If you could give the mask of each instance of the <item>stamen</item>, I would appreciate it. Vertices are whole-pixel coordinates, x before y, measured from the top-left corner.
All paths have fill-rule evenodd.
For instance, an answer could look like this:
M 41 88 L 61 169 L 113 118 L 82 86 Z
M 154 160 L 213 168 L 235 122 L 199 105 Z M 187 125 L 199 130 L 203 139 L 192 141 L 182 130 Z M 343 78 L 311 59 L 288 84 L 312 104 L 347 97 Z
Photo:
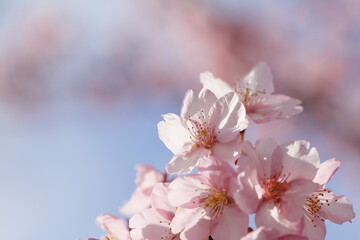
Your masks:
M 318 212 L 325 206 L 329 206 L 332 205 L 328 202 L 332 200 L 332 198 L 328 198 L 326 194 L 331 193 L 331 190 L 327 189 L 321 189 L 309 195 L 308 196 L 305 204 L 304 205 L 305 215 L 308 220 L 312 222 L 314 227 L 316 227 L 316 223 L 314 225 L 315 219 L 319 219 L 321 221 L 325 221 L 325 219 L 324 218 L 320 216 Z M 333 201 L 337 203 L 337 200 Z
M 290 174 L 287 175 L 285 174 L 274 172 L 274 174 L 269 178 L 264 179 L 260 184 L 264 192 L 263 192 L 262 196 L 262 200 L 266 202 L 271 201 L 273 201 L 276 206 L 279 207 L 281 203 L 281 199 L 282 197 L 288 189 L 290 185 L 287 181 L 287 180 L 290 175 Z
M 223 207 L 229 204 L 229 200 L 226 195 L 226 190 L 222 188 L 220 189 L 211 188 L 209 189 L 205 189 L 206 193 L 201 194 L 198 198 L 199 198 L 200 206 L 205 210 L 202 212 L 205 216 L 206 213 L 210 215 L 211 220 L 213 220 L 223 213 Z
M 254 100 L 256 100 L 256 98 L 257 96 L 266 94 L 266 90 L 258 91 L 254 92 L 249 88 L 245 88 L 237 86 L 239 85 L 234 85 L 234 92 L 236 92 L 240 97 L 241 102 L 247 107 L 251 105 Z
M 216 141 L 216 137 L 214 133 L 213 134 L 213 129 L 210 122 L 205 120 L 210 118 L 210 116 L 206 116 L 204 115 L 204 111 L 202 110 L 197 117 L 197 120 L 196 117 L 192 119 L 189 115 L 188 117 L 188 121 L 190 122 L 191 127 L 187 127 L 190 133 L 190 138 L 194 143 L 194 147 L 201 147 L 207 149 L 211 149 L 212 145 Z

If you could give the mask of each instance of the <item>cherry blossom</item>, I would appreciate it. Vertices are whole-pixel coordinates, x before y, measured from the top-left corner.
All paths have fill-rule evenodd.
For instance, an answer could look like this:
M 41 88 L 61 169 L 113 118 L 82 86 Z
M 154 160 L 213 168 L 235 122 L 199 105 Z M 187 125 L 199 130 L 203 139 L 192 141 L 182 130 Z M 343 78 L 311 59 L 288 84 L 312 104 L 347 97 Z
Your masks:
M 158 183 L 154 188 L 151 197 L 151 208 L 146 209 L 134 215 L 129 221 L 129 225 L 132 229 L 130 233 L 133 240 L 157 239 L 168 240 L 180 240 L 179 235 L 172 233 L 171 229 L 170 224 L 175 214 L 175 207 L 170 204 L 167 197 L 168 190 L 168 183 Z
M 242 154 L 238 162 L 238 180 L 240 186 L 235 197 L 235 201 L 244 209 L 249 213 L 256 213 L 255 221 L 257 226 L 272 227 L 276 229 L 281 234 L 299 234 L 301 230 L 301 221 L 303 213 L 303 207 L 307 199 L 307 196 L 319 188 L 319 184 L 312 182 L 315 176 L 320 162 L 318 154 L 315 148 L 309 149 L 309 143 L 304 141 L 296 141 L 281 145 L 277 145 L 274 139 L 264 138 L 256 142 L 255 147 L 251 146 L 250 142 L 244 142 L 242 150 Z
M 355 216 L 351 202 L 344 196 L 335 194 L 329 189 L 325 188 L 325 186 L 335 173 L 340 166 L 340 161 L 335 159 L 330 159 L 320 164 L 319 169 L 313 182 L 317 182 L 320 186 L 317 190 L 307 196 L 307 200 L 304 206 L 304 227 L 302 234 L 306 236 L 311 240 L 321 240 L 325 239 L 326 231 L 325 220 L 327 219 L 337 224 L 341 224 L 347 221 L 351 221 Z
M 239 97 L 239 99 L 245 106 L 248 117 L 255 123 L 263 123 L 278 119 L 288 118 L 289 117 L 302 112 L 303 108 L 299 105 L 302 101 L 283 95 L 277 94 L 273 94 L 274 90 L 273 83 L 273 77 L 270 69 L 266 63 L 260 62 L 244 77 L 232 86 L 228 85 L 225 81 L 214 77 L 212 73 L 207 72 L 200 74 L 201 81 L 204 87 L 210 90 L 219 98 L 230 92 L 236 92 Z
M 185 96 L 180 116 L 170 113 L 162 116 L 165 119 L 158 124 L 159 137 L 164 143 L 174 154 L 172 160 L 167 164 L 166 169 L 168 173 L 175 173 L 180 174 L 189 173 L 194 167 L 198 167 L 202 165 L 204 160 L 212 156 L 231 162 L 236 159 L 236 151 L 239 140 L 239 132 L 245 129 L 248 124 L 244 106 L 240 103 L 237 95 L 233 93 L 229 93 L 218 99 L 210 90 L 203 89 L 196 98 L 192 90 L 188 91 Z
M 224 233 L 226 233 L 226 239 L 231 240 L 238 240 L 247 233 L 248 225 L 248 217 L 238 206 L 233 199 L 233 193 L 237 186 L 236 181 L 236 172 L 228 165 L 220 165 L 208 171 L 203 171 L 199 174 L 189 175 L 183 178 L 176 178 L 169 186 L 170 190 L 168 196 L 170 203 L 178 208 L 171 223 L 173 233 L 180 233 L 180 238 L 184 240 L 198 240 L 206 239 L 211 235 L 212 239 L 217 240 L 223 239 Z
M 155 184 L 161 182 L 165 181 L 165 175 L 152 167 L 144 164 L 136 165 L 137 172 L 136 181 L 137 187 L 135 191 L 132 195 L 129 201 L 126 202 L 120 209 L 121 213 L 127 216 L 131 216 L 138 212 L 147 208 L 150 206 L 150 196 L 153 188 Z
M 351 202 L 344 196 L 333 193 L 326 185 L 341 165 L 339 160 L 331 159 L 320 164 L 320 158 L 316 148 L 310 148 L 309 142 L 302 140 L 288 142 L 280 145 L 273 138 L 261 138 L 254 144 L 243 139 L 245 130 L 248 125 L 248 118 L 257 123 L 264 123 L 271 120 L 289 117 L 302 111 L 299 100 L 282 95 L 273 94 L 272 76 L 269 67 L 261 61 L 242 79 L 232 88 L 226 83 L 208 73 L 201 74 L 201 80 L 204 87 L 196 97 L 191 89 L 185 95 L 180 116 L 172 113 L 163 115 L 164 120 L 158 123 L 159 137 L 174 155 L 166 167 L 167 173 L 162 173 L 147 165 L 137 165 L 136 189 L 130 200 L 119 210 L 129 217 L 129 229 L 124 221 L 112 215 L 104 214 L 97 218 L 97 224 L 107 233 L 101 240 L 221 240 L 320 240 L 324 240 L 326 235 L 325 219 L 340 224 L 352 220 L 355 216 Z M 248 227 L 249 219 L 248 214 L 255 214 L 256 231 Z M 168 179 L 167 174 L 187 174 Z M 189 174 L 196 167 L 197 174 Z M 88 240 L 99 240 L 90 237 Z

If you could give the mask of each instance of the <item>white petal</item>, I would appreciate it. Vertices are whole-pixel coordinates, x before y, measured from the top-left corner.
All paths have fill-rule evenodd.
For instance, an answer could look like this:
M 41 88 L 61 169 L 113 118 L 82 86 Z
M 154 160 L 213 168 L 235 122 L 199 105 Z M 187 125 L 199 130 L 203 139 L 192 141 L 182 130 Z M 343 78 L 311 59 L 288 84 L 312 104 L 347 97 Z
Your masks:
M 194 94 L 192 90 L 188 90 L 185 96 L 182 104 L 181 113 L 181 117 L 184 119 L 188 119 L 189 115 L 191 117 L 196 117 L 198 113 L 202 112 L 203 110 L 204 114 L 208 114 L 211 107 L 217 99 L 217 98 L 214 93 L 204 88 L 200 91 L 198 96 L 194 96 Z
M 199 166 L 201 162 L 202 159 L 209 156 L 210 154 L 210 150 L 201 148 L 196 148 L 196 149 L 192 151 L 186 155 L 175 155 L 167 165 L 166 168 L 167 173 L 172 174 L 183 174 L 190 173 L 194 168 Z
M 262 91 L 266 91 L 266 93 L 270 93 L 274 92 L 273 81 L 273 77 L 270 69 L 268 65 L 264 62 L 260 62 L 254 66 L 247 75 L 240 80 L 237 84 L 237 87 L 244 89 L 248 88 L 248 89 L 252 90 L 252 92 Z
M 217 134 L 217 140 L 221 142 L 228 142 L 239 136 L 239 132 L 245 129 L 248 125 L 248 121 L 246 117 L 245 107 L 243 105 L 239 100 L 238 96 L 234 93 L 229 93 L 222 97 L 217 101 L 216 101 L 213 107 L 210 111 L 210 115 L 218 116 L 214 119 L 211 119 L 211 123 L 216 125 L 215 130 Z
M 160 138 L 169 150 L 171 150 L 174 154 L 179 155 L 181 154 L 189 148 L 189 144 L 191 144 L 190 134 L 188 130 L 184 127 L 180 118 L 180 117 L 175 114 L 170 113 L 163 115 L 164 121 L 158 122 L 158 133 Z
M 233 89 L 224 81 L 218 78 L 215 78 L 212 73 L 208 72 L 205 72 L 200 74 L 200 80 L 203 85 L 204 88 L 208 89 L 213 92 L 216 96 L 218 98 L 220 98 L 226 94 L 230 92 L 233 92 Z

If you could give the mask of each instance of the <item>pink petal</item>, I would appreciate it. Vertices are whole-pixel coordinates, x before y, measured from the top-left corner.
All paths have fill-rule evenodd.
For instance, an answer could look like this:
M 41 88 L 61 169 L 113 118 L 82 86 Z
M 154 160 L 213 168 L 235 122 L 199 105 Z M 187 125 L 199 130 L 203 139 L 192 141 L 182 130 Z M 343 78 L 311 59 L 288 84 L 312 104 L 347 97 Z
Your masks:
M 150 208 L 143 211 L 135 215 L 130 219 L 129 223 L 130 227 L 136 229 L 131 231 L 131 235 L 134 239 L 132 240 L 151 239 L 160 239 L 169 240 L 173 239 L 173 235 L 170 229 L 170 222 L 167 222 L 159 215 L 157 213 L 154 209 Z
M 198 240 L 196 239 L 203 240 L 207 240 L 210 235 L 210 226 L 211 222 L 202 218 L 199 218 L 196 224 L 189 224 L 180 235 L 181 240 Z M 196 219 L 198 218 L 194 218 L 194 220 Z
M 185 155 L 175 155 L 167 165 L 166 168 L 167 173 L 172 174 L 184 174 L 189 173 L 193 170 L 192 169 L 200 165 L 202 159 L 209 156 L 211 152 L 207 149 L 201 148 L 195 148 L 194 150 Z
M 296 141 L 294 141 L 283 145 L 287 150 L 287 154 L 292 157 L 305 161 L 311 164 L 316 168 L 318 168 L 320 164 L 320 158 L 318 153 L 316 149 L 312 147 L 309 151 L 310 145 L 310 143 L 306 141 L 300 140 Z
M 257 171 L 257 175 L 261 178 L 265 177 L 269 177 L 273 174 L 273 170 L 277 170 L 277 171 L 281 170 L 282 162 L 282 156 L 283 152 L 280 146 L 279 147 L 274 139 L 265 137 L 266 138 L 259 139 L 256 143 L 255 148 L 251 146 L 251 143 L 246 141 L 242 143 L 241 148 L 240 155 L 238 161 L 238 171 L 249 171 L 249 169 L 254 169 Z M 279 148 L 280 149 L 279 153 L 276 153 L 275 150 Z M 273 156 L 274 152 L 278 155 Z
M 150 196 L 146 193 L 140 188 L 137 188 L 133 194 L 132 195 L 129 201 L 128 201 L 119 209 L 120 213 L 124 214 L 126 216 L 131 216 L 138 212 L 139 212 L 149 207 L 150 207 Z
M 279 234 L 278 233 L 275 229 L 261 227 L 256 230 L 249 233 L 247 235 L 240 239 L 241 240 L 267 240 L 271 239 L 276 240 Z
M 239 99 L 237 95 L 233 92 L 227 94 L 219 99 L 215 103 L 210 111 L 210 115 L 218 116 L 218 119 L 211 119 L 212 124 L 216 125 L 215 130 L 217 133 L 217 140 L 221 142 L 228 142 L 239 136 L 239 132 L 247 128 L 248 124 L 248 120 L 246 119 L 246 115 L 245 108 Z
M 329 193 L 325 193 L 324 199 L 328 199 L 328 203 L 324 202 L 324 204 L 321 209 L 318 213 L 322 218 L 327 219 L 337 224 L 341 224 L 347 221 L 351 221 L 355 216 L 355 213 L 354 213 L 352 204 L 345 196 L 341 195 L 337 195 L 331 192 Z
M 152 208 L 158 212 L 164 219 L 170 222 L 174 216 L 175 208 L 173 205 L 171 205 L 167 197 L 169 189 L 168 188 L 168 184 L 160 183 L 158 183 L 158 184 L 154 186 L 153 191 L 151 197 L 151 204 Z
M 238 158 L 240 141 L 239 139 L 234 139 L 233 141 L 225 143 L 217 142 L 212 146 L 212 151 L 211 155 L 216 159 L 224 161 L 231 163 L 234 163 L 237 158 Z
M 153 209 L 149 208 L 144 210 L 140 212 L 139 212 L 132 216 L 129 220 L 129 227 L 132 229 L 143 228 L 149 224 L 149 222 L 147 218 L 145 217 L 144 212 L 145 211 L 152 211 L 150 212 L 155 213 L 155 211 Z
M 336 172 L 340 166 L 341 162 L 340 161 L 333 158 L 334 159 L 330 159 L 320 164 L 319 168 L 316 175 L 314 179 L 314 182 L 318 183 L 322 186 L 320 187 L 324 187 L 327 182 L 331 179 Z
M 249 220 L 248 215 L 239 210 L 236 205 L 232 204 L 223 208 L 223 213 L 218 217 L 217 224 L 211 233 L 212 238 L 215 240 L 219 240 L 224 239 L 224 233 L 226 233 L 226 240 L 238 240 L 242 237 L 247 234 Z
M 258 172 L 258 176 L 261 177 L 265 176 L 270 177 L 274 170 L 277 170 L 281 168 L 282 164 L 282 154 L 281 147 L 279 147 L 275 140 L 271 138 L 267 137 L 266 137 L 257 141 L 255 146 L 256 154 L 257 157 L 254 160 L 256 164 Z M 281 151 L 278 153 L 279 149 Z
M 283 95 L 278 95 L 271 94 L 273 95 L 259 95 L 255 97 L 251 98 L 250 102 L 246 106 L 247 113 L 251 120 L 258 124 L 261 123 L 265 123 L 277 119 L 284 119 L 300 113 L 304 110 L 300 105 L 302 101 Z
M 262 161 L 266 162 L 271 156 L 276 147 L 278 147 L 278 145 L 276 141 L 272 138 L 268 137 L 264 137 L 257 141 L 256 142 L 255 147 L 258 158 Z
M 253 169 L 252 171 L 248 170 L 249 171 L 245 171 L 238 174 L 238 178 L 239 188 L 238 188 L 233 196 L 235 202 L 236 202 L 240 209 L 249 214 L 255 213 L 257 210 L 259 206 L 260 200 L 257 194 L 255 187 L 257 183 L 257 178 L 256 173 Z
M 302 219 L 298 221 L 292 222 L 284 218 L 280 215 L 277 207 L 270 203 L 263 203 L 262 207 L 257 211 L 255 218 L 256 226 L 258 227 L 265 226 L 263 227 L 273 228 L 277 230 L 281 235 L 286 234 L 299 234 L 302 227 Z
M 198 208 L 194 209 L 191 209 L 179 208 L 176 212 L 174 217 L 171 223 L 171 226 L 172 232 L 176 234 L 188 229 L 189 229 L 197 225 L 200 219 L 205 220 L 201 217 L 203 217 L 202 209 Z M 209 229 L 205 229 L 205 230 L 209 232 Z M 182 235 L 185 233 L 181 233 Z M 208 235 L 209 237 L 209 233 L 207 233 Z
M 190 134 L 188 130 L 184 126 L 180 117 L 175 114 L 170 113 L 163 115 L 164 121 L 158 122 L 158 133 L 160 138 L 168 149 L 174 153 L 178 155 L 189 149 L 191 147 L 192 143 L 190 139 Z
M 124 221 L 121 219 L 115 216 L 108 214 L 102 214 L 96 218 L 96 222 L 108 235 L 112 235 L 118 238 L 118 239 L 122 239 L 126 240 L 130 239 L 129 230 Z
M 142 233 L 142 229 L 140 228 L 135 228 L 131 230 L 130 233 L 131 240 L 143 240 L 144 238 Z
M 137 173 L 136 178 L 136 182 L 137 184 L 140 188 L 145 190 L 149 188 L 152 188 L 156 183 L 164 181 L 164 177 L 163 173 L 162 173 L 156 169 L 148 165 L 144 164 L 137 164 L 136 167 Z
M 274 91 L 273 82 L 273 77 L 270 69 L 266 63 L 264 62 L 260 62 L 254 66 L 247 75 L 240 80 L 237 84 L 237 87 L 244 89 L 248 88 L 249 89 L 254 93 L 258 91 L 264 91 L 268 94 L 272 93 Z
M 212 160 L 212 165 L 209 165 L 205 167 L 202 167 L 198 169 L 198 173 L 208 179 L 208 181 L 206 184 L 215 188 L 224 188 L 228 189 L 228 188 L 230 184 L 231 177 L 236 183 L 236 173 L 234 169 L 226 162 L 222 161 L 218 161 L 214 158 L 208 158 Z
M 189 176 L 182 178 L 177 178 L 170 183 L 169 188 L 170 189 L 168 195 L 169 202 L 174 206 L 178 207 L 183 205 L 192 201 L 192 199 L 201 194 L 202 190 L 205 191 L 205 189 L 209 188 L 209 186 L 208 179 L 201 175 L 189 175 Z
M 224 81 L 218 78 L 215 78 L 212 73 L 208 72 L 205 72 L 200 74 L 200 80 L 203 85 L 204 88 L 208 89 L 215 94 L 217 98 L 220 98 L 226 94 L 230 92 L 233 92 L 233 89 Z
M 304 227 L 302 233 L 302 235 L 308 237 L 309 240 L 324 240 L 326 235 L 326 229 L 325 222 L 322 221 L 318 218 L 313 218 L 314 222 L 312 222 L 308 219 L 304 217 Z
M 309 150 L 309 143 L 305 141 L 294 141 L 290 143 L 283 146 L 286 151 L 283 156 L 282 165 L 283 163 L 283 168 L 282 173 L 286 174 L 290 174 L 287 180 L 291 181 L 298 178 L 303 179 L 313 180 L 315 176 L 320 163 L 320 158 L 318 152 L 314 147 Z
M 144 239 L 155 239 L 168 240 L 172 240 L 174 236 L 174 235 L 171 231 L 171 229 L 169 223 L 164 223 L 158 225 L 153 223 L 148 225 L 142 229 L 143 240 Z
M 244 142 L 241 142 L 240 147 L 239 146 L 240 153 L 238 157 L 236 165 L 238 172 L 247 171 L 250 169 L 258 169 L 259 165 L 260 165 L 258 155 L 254 148 L 253 147 L 250 142 L 246 141 L 242 141 Z
M 302 179 L 298 179 L 290 182 L 290 186 L 284 195 L 281 200 L 280 211 L 280 215 L 288 220 L 293 222 L 301 219 L 303 215 L 304 211 L 303 207 L 306 201 L 308 195 L 312 193 L 319 188 L 319 185 L 315 183 L 310 180 Z

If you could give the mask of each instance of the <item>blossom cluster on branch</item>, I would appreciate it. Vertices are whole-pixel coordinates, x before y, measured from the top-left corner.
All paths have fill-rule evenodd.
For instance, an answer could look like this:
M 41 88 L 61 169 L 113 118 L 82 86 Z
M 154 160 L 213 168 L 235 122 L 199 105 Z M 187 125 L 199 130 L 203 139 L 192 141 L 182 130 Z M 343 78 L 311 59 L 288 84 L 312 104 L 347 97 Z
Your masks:
M 164 120 L 158 124 L 159 137 L 165 145 L 174 155 L 166 167 L 166 173 L 162 173 L 147 165 L 137 165 L 137 188 L 128 202 L 120 209 L 121 213 L 129 217 L 128 221 L 109 214 L 103 214 L 96 219 L 97 223 L 106 233 L 104 240 L 272 240 L 298 239 L 319 240 L 325 239 L 326 232 L 325 219 L 340 224 L 355 218 L 355 214 L 351 203 L 345 196 L 336 194 L 325 186 L 340 166 L 340 160 L 331 159 L 321 163 L 318 151 L 305 140 L 291 141 L 281 144 L 268 137 L 259 139 L 254 144 L 246 140 L 245 133 L 250 120 L 256 124 L 290 117 L 302 111 L 301 101 L 284 95 L 274 94 L 274 90 L 271 71 L 265 63 L 260 62 L 245 76 L 232 86 L 208 73 L 201 74 L 200 78 L 203 88 L 198 95 L 188 89 L 179 115 L 171 113 L 163 115 Z M 249 228 L 249 214 L 255 214 L 256 229 Z

